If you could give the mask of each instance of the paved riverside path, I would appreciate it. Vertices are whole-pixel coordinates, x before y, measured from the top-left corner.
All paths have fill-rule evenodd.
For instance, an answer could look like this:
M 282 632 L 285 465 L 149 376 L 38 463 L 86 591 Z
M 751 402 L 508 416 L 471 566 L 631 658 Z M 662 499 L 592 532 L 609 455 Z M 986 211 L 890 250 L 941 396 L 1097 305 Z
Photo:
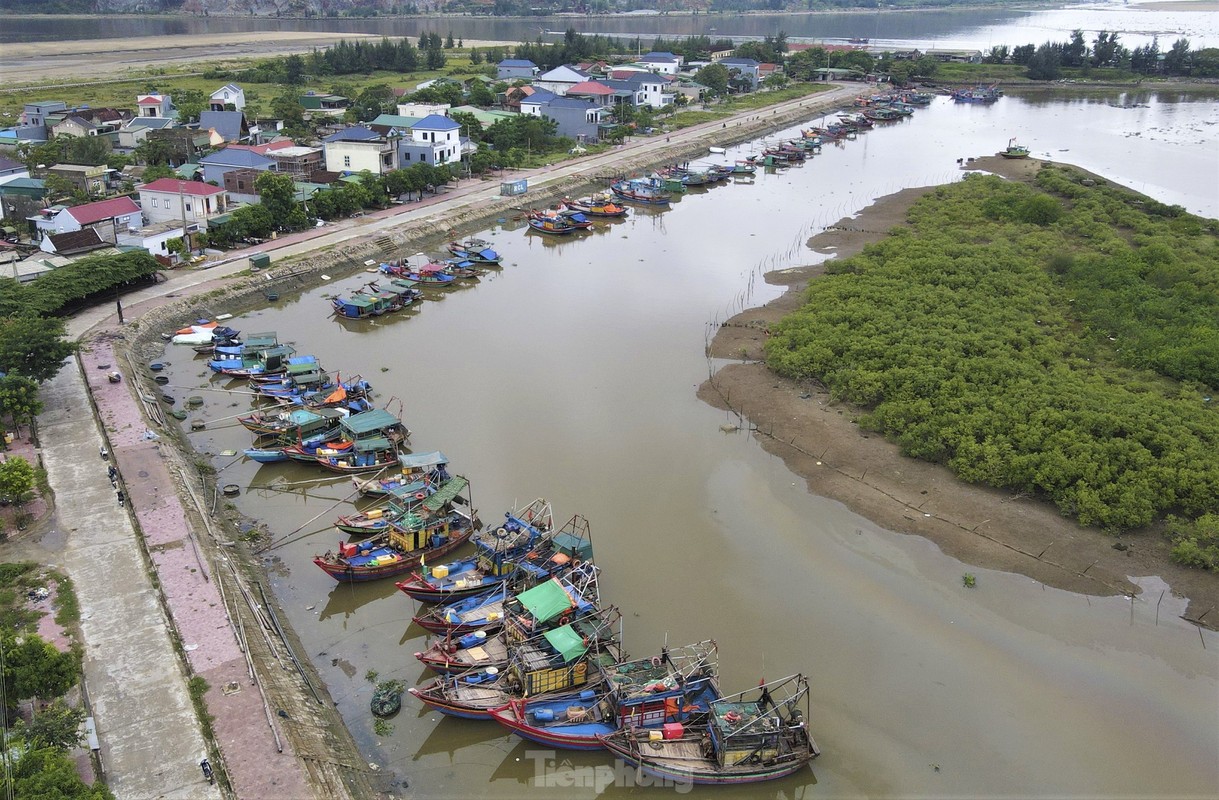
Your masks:
M 56 497 L 59 524 L 67 538 L 62 561 L 73 581 L 81 611 L 80 628 L 84 645 L 84 667 L 101 745 L 101 757 L 111 789 L 119 800 L 147 798 L 220 799 L 220 791 L 204 782 L 199 764 L 207 751 L 187 689 L 185 676 L 172 644 L 168 622 L 149 579 L 136 534 L 125 507 L 119 506 L 100 452 L 103 442 L 78 365 L 73 358 L 40 390 L 44 409 L 38 420 L 43 442 L 42 457 Z

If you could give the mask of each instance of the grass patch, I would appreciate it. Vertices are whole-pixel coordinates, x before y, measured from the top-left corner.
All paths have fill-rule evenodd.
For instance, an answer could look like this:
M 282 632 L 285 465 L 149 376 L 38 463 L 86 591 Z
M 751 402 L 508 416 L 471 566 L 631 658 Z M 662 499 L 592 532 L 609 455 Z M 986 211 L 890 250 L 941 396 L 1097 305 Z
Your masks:
M 214 738 L 213 724 L 215 717 L 209 713 L 206 703 L 205 696 L 210 687 L 207 681 L 201 676 L 196 675 L 188 681 L 188 690 L 205 738 L 210 741 Z
M 53 573 L 57 584 L 56 595 L 56 609 L 55 622 L 64 627 L 68 627 L 79 622 L 80 618 L 80 612 L 78 600 L 71 579 L 59 573 Z

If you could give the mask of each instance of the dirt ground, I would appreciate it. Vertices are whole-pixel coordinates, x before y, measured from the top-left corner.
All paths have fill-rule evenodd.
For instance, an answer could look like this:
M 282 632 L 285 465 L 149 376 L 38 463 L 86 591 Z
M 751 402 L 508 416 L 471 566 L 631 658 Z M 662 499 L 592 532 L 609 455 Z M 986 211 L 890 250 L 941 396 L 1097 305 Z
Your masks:
M 1053 587 L 1095 595 L 1128 594 L 1139 591 L 1127 576 L 1160 575 L 1176 594 L 1190 599 L 1185 618 L 1213 628 L 1219 621 L 1219 576 L 1172 564 L 1166 540 L 1152 531 L 1132 532 L 1116 538 L 1063 517 L 1050 503 L 1030 497 L 960 482 L 945 468 L 902 456 L 897 445 L 857 427 L 858 409 L 833 401 L 822 385 L 782 379 L 761 363 L 767 328 L 798 307 L 808 282 L 825 273 L 823 264 L 767 274 L 768 283 L 789 286 L 787 293 L 765 306 L 744 311 L 726 322 L 711 342 L 712 356 L 742 361 L 725 367 L 700 387 L 698 396 L 713 406 L 738 411 L 768 451 L 781 457 L 792 471 L 806 479 L 809 491 L 838 500 L 873 521 L 893 531 L 926 536 L 955 558 L 977 566 L 1021 573 Z M 911 189 L 880 199 L 856 218 L 845 218 L 809 241 L 811 249 L 843 258 L 857 253 L 895 226 L 904 225 L 909 206 L 934 187 Z M 1041 165 L 1035 160 L 1009 161 L 991 157 L 967 165 L 1016 179 L 1029 179 Z
M 0 73 L 5 84 L 44 83 L 66 80 L 80 81 L 82 76 L 89 76 L 93 81 L 120 77 L 127 71 L 157 68 L 190 66 L 202 63 L 305 53 L 332 45 L 340 40 L 381 39 L 380 34 L 321 32 L 256 32 L 169 36 L 121 39 L 77 40 L 54 43 L 52 51 L 46 43 L 9 43 L 0 48 Z M 464 43 L 470 47 L 484 47 L 506 44 L 471 40 Z

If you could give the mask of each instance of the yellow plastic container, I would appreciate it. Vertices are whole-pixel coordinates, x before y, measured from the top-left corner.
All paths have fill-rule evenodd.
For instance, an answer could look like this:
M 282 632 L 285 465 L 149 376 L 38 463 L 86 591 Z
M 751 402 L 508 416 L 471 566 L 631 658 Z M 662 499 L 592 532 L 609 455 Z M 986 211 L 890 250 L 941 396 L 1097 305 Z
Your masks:
M 663 732 L 658 730 L 650 730 L 649 733 L 649 741 L 663 741 Z
M 382 517 L 383 509 L 375 509 L 367 512 L 367 517 L 370 519 L 379 519 Z
M 432 569 L 432 574 L 435 579 L 443 579 L 447 577 L 449 573 L 448 565 L 438 565 Z

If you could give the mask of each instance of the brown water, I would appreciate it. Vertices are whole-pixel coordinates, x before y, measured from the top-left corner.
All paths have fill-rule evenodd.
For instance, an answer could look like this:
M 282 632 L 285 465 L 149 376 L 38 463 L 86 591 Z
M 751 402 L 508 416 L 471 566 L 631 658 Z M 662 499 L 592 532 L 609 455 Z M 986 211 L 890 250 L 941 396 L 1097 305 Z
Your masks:
M 967 567 L 918 537 L 893 535 L 828 499 L 816 497 L 745 433 L 722 434 L 723 415 L 696 400 L 695 389 L 713 367 L 702 355 L 715 321 L 776 295 L 759 274 L 813 260 L 803 244 L 811 233 L 900 188 L 955 179 L 957 157 L 995 152 L 1011 137 L 1196 211 L 1216 216 L 1216 104 L 1137 98 L 1152 107 L 1125 111 L 1097 101 L 1027 103 L 1010 96 L 989 109 L 938 102 L 906 122 L 826 151 L 802 167 L 685 197 L 668 212 L 645 212 L 581 238 L 556 242 L 505 228 L 480 232 L 506 256 L 504 268 L 411 314 L 369 326 L 327 320 L 326 294 L 368 280 L 363 274 L 332 282 L 231 323 L 249 332 L 272 329 L 331 368 L 372 379 L 382 399 L 401 398 L 416 450 L 442 449 L 457 472 L 468 476 L 484 521 L 541 494 L 554 502 L 557 517 L 581 513 L 591 520 L 604 598 L 623 607 L 627 650 L 639 657 L 673 644 L 715 637 L 721 646 L 722 686 L 729 692 L 799 670 L 812 677 L 813 731 L 824 752 L 813 768 L 761 788 L 694 793 L 722 797 L 975 796 L 1214 796 L 1219 793 L 1219 637 L 1179 621 L 1184 602 L 1165 594 L 1158 578 L 1144 577 L 1141 599 L 1099 599 L 1048 589 L 1027 578 Z M 409 623 L 417 607 L 390 584 L 338 586 L 308 561 L 338 541 L 329 529 L 269 553 L 276 592 L 369 760 L 405 779 L 420 797 L 592 797 L 640 790 L 596 785 L 602 754 L 562 754 L 539 769 L 535 746 L 505 735 L 492 723 L 440 718 L 407 699 L 389 737 L 372 733 L 366 670 L 413 683 L 427 677 L 411 654 L 425 646 L 424 632 Z M 223 481 L 257 488 L 277 482 L 285 491 L 250 488 L 235 503 L 278 535 L 326 528 L 353 487 L 302 467 L 264 466 L 217 456 Z M 248 434 L 221 419 L 247 409 L 248 397 L 209 390 L 196 446 L 211 453 L 248 446 Z M 207 379 L 204 363 L 172 349 L 166 355 L 173 386 L 245 387 Z M 977 574 L 976 589 L 961 586 L 965 571 Z

